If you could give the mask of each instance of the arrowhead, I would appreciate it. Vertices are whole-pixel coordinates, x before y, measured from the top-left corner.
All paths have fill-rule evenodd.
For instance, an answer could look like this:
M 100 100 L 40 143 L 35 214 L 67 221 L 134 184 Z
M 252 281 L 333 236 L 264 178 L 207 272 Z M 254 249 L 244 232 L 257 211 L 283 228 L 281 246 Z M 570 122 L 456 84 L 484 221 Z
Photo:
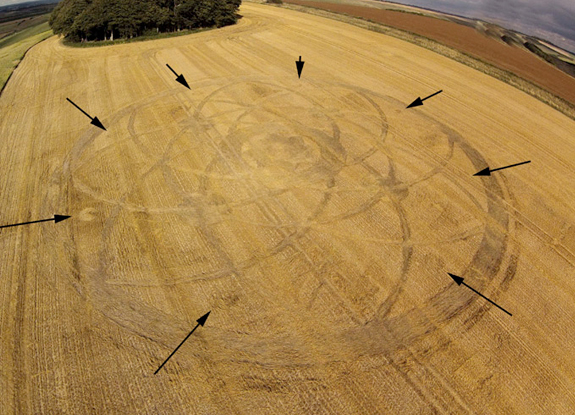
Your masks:
M 296 65 L 298 74 L 298 79 L 299 77 L 300 79 L 303 68 L 305 62 L 303 61 L 301 61 L 301 57 L 300 56 L 300 61 L 296 61 Z
M 201 326 L 205 326 L 204 325 L 208 317 L 211 312 L 210 310 L 209 312 L 204 315 L 197 320 L 197 323 L 201 325 Z
M 407 106 L 407 109 L 414 107 L 421 106 L 423 105 L 423 102 L 419 96 L 417 99 L 412 102 L 412 103 Z
M 182 73 L 182 75 L 177 75 L 176 81 L 178 82 L 187 88 L 190 89 L 190 88 Z
M 459 285 L 461 285 L 464 280 L 464 278 L 458 276 L 450 273 L 448 273 L 451 278 Z
M 72 216 L 58 215 L 55 214 L 54 217 L 54 222 L 57 223 L 65 220 L 71 217 Z
M 480 171 L 473 175 L 476 176 L 490 176 L 491 174 L 490 168 L 488 167 Z
M 92 119 L 91 124 L 95 126 L 104 130 L 106 130 L 106 129 L 97 117 L 94 117 L 94 119 Z

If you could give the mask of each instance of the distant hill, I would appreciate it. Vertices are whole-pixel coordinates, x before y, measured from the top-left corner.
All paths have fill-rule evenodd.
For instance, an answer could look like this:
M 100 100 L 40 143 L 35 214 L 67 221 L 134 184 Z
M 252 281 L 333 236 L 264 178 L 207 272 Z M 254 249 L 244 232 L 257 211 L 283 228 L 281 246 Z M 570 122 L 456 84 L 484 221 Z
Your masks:
M 27 18 L 52 12 L 60 0 L 39 0 L 35 1 L 15 4 L 0 7 L 0 23 L 8 22 L 14 20 Z
M 52 4 L 54 5 L 60 2 L 62 0 L 34 0 L 36 1 L 21 2 L 13 4 L 6 5 L 4 6 L 0 6 L 0 13 L 4 13 L 6 11 L 22 9 L 26 8 L 35 7 L 41 5 Z
M 115 39 L 122 38 L 131 38 L 151 33 L 168 32 L 206 27 L 220 27 L 236 23 L 239 16 L 237 12 L 242 0 L 92 0 L 63 0 L 57 6 L 53 12 L 50 20 L 50 24 L 55 34 L 59 34 L 74 42 Z

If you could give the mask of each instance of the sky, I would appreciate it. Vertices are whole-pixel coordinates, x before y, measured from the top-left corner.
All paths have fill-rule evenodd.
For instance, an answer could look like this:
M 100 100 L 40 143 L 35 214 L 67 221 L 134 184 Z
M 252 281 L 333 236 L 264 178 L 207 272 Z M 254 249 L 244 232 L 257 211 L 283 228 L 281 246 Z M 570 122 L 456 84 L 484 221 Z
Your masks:
M 555 44 L 575 53 L 575 0 L 392 0 L 400 3 L 412 5 L 484 20 L 499 24 L 505 27 L 548 40 Z M 0 6 L 22 2 L 22 0 L 0 0 Z
M 490 22 L 496 23 L 504 27 L 542 38 L 575 53 L 575 0 L 392 0 L 399 3 L 412 5 L 484 20 Z

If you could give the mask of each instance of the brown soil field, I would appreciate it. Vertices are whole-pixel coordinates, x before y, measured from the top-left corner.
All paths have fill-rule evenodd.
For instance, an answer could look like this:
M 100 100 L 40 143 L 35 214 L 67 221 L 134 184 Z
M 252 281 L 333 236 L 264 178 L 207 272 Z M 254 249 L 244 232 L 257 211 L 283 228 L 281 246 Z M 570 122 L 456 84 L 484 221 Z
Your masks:
M 99 48 L 68 48 L 54 37 L 32 48 L 14 73 L 0 98 L 1 225 L 67 215 L 71 219 L 0 230 L 0 414 L 575 414 L 573 335 L 575 331 L 575 190 L 574 121 L 536 99 L 492 77 L 416 45 L 338 21 L 276 7 L 246 3 L 238 25 L 182 37 Z M 154 371 L 191 330 L 198 318 L 211 310 L 210 317 L 155 376 Z M 465 277 L 465 282 L 514 314 L 508 315 L 449 278 L 448 272 Z M 480 178 L 472 174 L 488 166 L 494 168 L 526 160 L 532 163 Z M 65 99 L 69 98 L 102 121 L 107 132 L 95 127 Z M 422 107 L 406 110 L 407 103 L 441 89 L 445 90 Z M 176 83 L 167 63 L 187 78 L 190 90 Z M 301 79 L 297 77 L 295 62 L 300 55 L 305 63 Z
M 285 0 L 286 3 L 312 7 L 362 18 L 388 26 L 407 31 L 432 39 L 503 69 L 511 72 L 549 91 L 555 95 L 575 105 L 575 79 L 541 59 L 526 51 L 506 44 L 484 35 L 472 28 L 455 23 L 431 17 L 407 13 L 346 4 L 300 0 Z

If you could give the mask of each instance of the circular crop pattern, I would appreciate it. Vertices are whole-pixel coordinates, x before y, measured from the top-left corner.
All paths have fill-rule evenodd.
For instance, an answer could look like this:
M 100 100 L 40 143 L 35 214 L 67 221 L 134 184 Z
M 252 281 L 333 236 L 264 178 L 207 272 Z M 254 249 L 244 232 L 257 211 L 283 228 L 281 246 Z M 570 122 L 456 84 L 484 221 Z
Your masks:
M 240 305 L 245 310 L 256 310 L 266 319 L 290 326 L 295 318 L 317 319 L 314 348 L 330 348 L 330 339 L 348 343 L 361 352 L 365 339 L 381 339 L 378 351 L 397 350 L 433 333 L 437 325 L 446 323 L 463 308 L 472 307 L 473 296 L 463 302 L 448 284 L 448 258 L 462 258 L 468 272 L 481 277 L 476 288 L 486 287 L 499 273 L 507 249 L 506 234 L 510 222 L 501 201 L 507 193 L 498 180 L 476 181 L 476 188 L 453 172 L 452 161 L 478 169 L 488 165 L 478 152 L 456 132 L 416 110 L 405 111 L 404 105 L 393 99 L 347 85 L 324 83 L 287 86 L 264 80 L 238 80 L 227 84 L 195 86 L 195 101 L 183 111 L 173 110 L 174 94 L 164 94 L 125 109 L 115 117 L 114 124 L 126 123 L 131 137 L 123 144 L 125 158 L 137 153 L 139 164 L 117 160 L 117 143 L 102 143 L 99 132 L 83 138 L 74 151 L 69 165 L 74 188 L 85 196 L 115 207 L 102 242 L 100 278 L 119 290 L 131 284 L 155 286 L 217 284 L 228 308 L 237 304 L 237 290 L 249 290 L 251 303 Z M 150 214 L 159 224 L 145 238 L 153 240 L 153 249 L 170 264 L 162 278 L 136 279 L 113 268 L 114 258 L 124 242 L 128 250 L 138 246 L 138 238 L 116 237 L 124 214 Z M 287 347 L 305 361 L 305 347 L 288 335 L 279 335 L 255 326 L 228 332 L 229 348 L 267 339 L 275 350 L 266 360 L 284 362 Z M 90 182 L 95 160 L 120 179 L 126 165 L 141 172 L 139 181 L 102 188 Z M 159 108 L 166 108 L 166 128 L 159 130 L 148 124 L 148 117 Z M 440 273 L 445 282 L 434 287 L 418 287 L 418 275 Z M 153 315 L 156 306 L 135 298 L 141 314 Z M 146 192 L 157 195 L 155 205 L 142 206 L 139 195 Z M 477 320 L 485 309 L 476 307 L 468 324 Z M 405 332 L 413 320 L 419 321 L 417 332 Z M 150 275 L 150 265 L 142 262 L 139 273 Z M 221 278 L 237 281 L 222 289 Z M 422 316 L 436 315 L 433 324 Z M 114 299 L 113 289 L 101 287 Z M 513 277 L 508 271 L 502 287 Z

